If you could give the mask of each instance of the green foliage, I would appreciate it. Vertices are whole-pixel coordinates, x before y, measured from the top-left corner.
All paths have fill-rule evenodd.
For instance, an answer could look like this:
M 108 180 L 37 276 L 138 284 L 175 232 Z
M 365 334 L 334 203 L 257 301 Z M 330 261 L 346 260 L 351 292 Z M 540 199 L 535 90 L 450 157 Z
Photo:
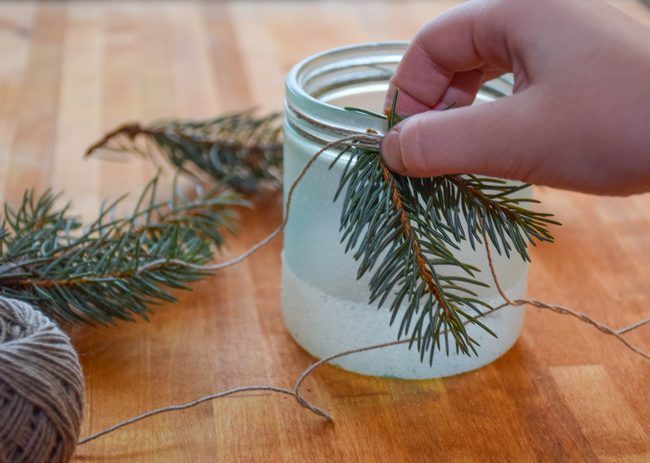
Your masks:
M 339 162 L 346 152 L 350 156 L 342 175 L 335 200 L 342 198 L 343 203 L 341 219 L 342 242 L 346 243 L 346 252 L 354 250 L 354 258 L 359 261 L 358 279 L 370 271 L 370 302 L 382 307 L 387 304 L 392 314 L 391 323 L 401 316 L 398 337 L 411 335 L 411 346 L 416 345 L 422 359 L 427 355 L 432 363 L 435 351 L 444 350 L 447 355 L 452 351 L 467 355 L 476 354 L 477 342 L 468 333 L 466 325 L 476 324 L 494 335 L 477 317 L 491 308 L 477 297 L 475 289 L 485 285 L 476 279 L 478 269 L 457 259 L 453 252 L 462 241 L 469 240 L 473 248 L 486 235 L 499 253 L 505 252 L 509 257 L 513 248 L 523 259 L 528 259 L 527 244 L 539 241 L 553 241 L 547 225 L 558 224 L 545 214 L 526 209 L 525 205 L 534 201 L 530 199 L 519 199 L 511 196 L 528 185 L 513 185 L 502 180 L 471 175 L 452 175 L 430 178 L 409 178 L 391 172 L 384 163 L 377 149 L 357 149 L 343 151 L 334 162 Z M 389 129 L 402 118 L 394 114 L 394 108 L 386 119 Z M 383 116 L 365 112 L 378 118 Z
M 279 112 L 256 118 L 251 112 L 241 112 L 199 121 L 173 119 L 159 121 L 145 127 L 136 123 L 123 125 L 110 132 L 87 150 L 87 156 L 99 151 L 136 154 L 151 159 L 161 157 L 180 170 L 195 176 L 206 175 L 220 183 L 224 183 L 244 193 L 254 193 L 267 189 L 277 188 L 281 183 L 282 147 L 282 119 Z
M 58 197 L 49 191 L 38 197 L 31 191 L 26 192 L 19 207 L 14 210 L 5 204 L 3 221 L 0 227 L 0 295 L 25 301 L 39 307 L 42 311 L 59 320 L 76 323 L 109 323 L 116 319 L 132 320 L 135 314 L 146 318 L 149 304 L 175 300 L 169 289 L 176 288 L 188 289 L 187 284 L 206 276 L 208 272 L 193 268 L 192 264 L 208 263 L 222 243 L 224 231 L 232 231 L 237 218 L 233 207 L 247 204 L 236 194 L 227 190 L 216 190 L 192 200 L 186 200 L 175 193 L 170 201 L 157 201 L 156 196 L 158 176 L 146 185 L 132 213 L 126 217 L 117 218 L 119 206 L 124 202 L 125 196 L 103 206 L 95 220 L 85 225 L 70 213 L 70 205 L 56 206 Z

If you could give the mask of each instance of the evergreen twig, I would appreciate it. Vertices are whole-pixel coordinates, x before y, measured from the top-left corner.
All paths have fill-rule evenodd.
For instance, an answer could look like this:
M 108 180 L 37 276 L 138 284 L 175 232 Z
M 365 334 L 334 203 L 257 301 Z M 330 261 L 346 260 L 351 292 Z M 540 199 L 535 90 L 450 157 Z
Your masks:
M 176 191 L 170 201 L 156 200 L 157 176 L 146 185 L 132 213 L 126 217 L 116 218 L 118 208 L 124 201 L 124 196 L 111 203 L 104 203 L 94 222 L 84 225 L 70 213 L 70 205 L 57 207 L 58 196 L 48 191 L 38 197 L 33 191 L 26 191 L 19 207 L 15 209 L 5 205 L 3 221 L 0 227 L 0 295 L 25 301 L 39 307 L 42 311 L 59 320 L 77 323 L 109 323 L 116 319 L 132 320 L 135 314 L 147 318 L 148 305 L 175 299 L 169 290 L 173 288 L 187 288 L 187 284 L 206 276 L 210 272 L 192 267 L 192 264 L 204 264 L 212 259 L 214 251 L 222 245 L 224 231 L 232 231 L 238 216 L 232 207 L 247 204 L 237 194 L 227 190 L 216 190 L 192 200 L 181 199 Z M 150 268 L 145 266 L 154 261 L 163 263 Z
M 512 195 L 529 185 L 514 185 L 503 180 L 472 175 L 449 175 L 431 178 L 409 178 L 391 172 L 384 163 L 378 149 L 357 148 L 341 152 L 333 164 L 341 160 L 344 154 L 349 154 L 335 199 L 342 198 L 343 204 L 341 219 L 342 241 L 346 243 L 346 252 L 354 249 L 354 258 L 359 261 L 358 279 L 370 271 L 370 302 L 381 306 L 388 305 L 392 314 L 391 323 L 401 314 L 398 339 L 409 334 L 412 345 L 416 345 L 422 359 L 428 354 L 431 364 L 435 351 L 444 349 L 447 355 L 453 350 L 466 355 L 476 354 L 477 341 L 471 337 L 466 328 L 467 323 L 478 325 L 489 333 L 495 335 L 479 318 L 491 307 L 477 297 L 475 288 L 486 285 L 475 278 L 479 269 L 458 260 L 452 251 L 463 241 L 469 240 L 473 248 L 486 235 L 499 253 L 503 252 L 509 257 L 513 249 L 524 259 L 528 259 L 527 244 L 539 241 L 553 241 L 547 227 L 555 222 L 550 215 L 529 210 L 524 206 L 534 200 L 516 198 Z M 387 116 L 365 113 L 373 116 L 385 118 L 389 129 L 403 118 L 395 114 L 396 93 L 392 109 Z
M 198 121 L 171 119 L 158 121 L 146 126 L 135 123 L 124 124 L 111 131 L 87 149 L 86 156 L 102 150 L 120 153 L 129 153 L 152 159 L 160 156 L 182 171 L 196 176 L 205 175 L 245 193 L 255 193 L 267 188 L 277 188 L 281 183 L 282 145 L 282 118 L 278 112 L 257 118 L 250 110 Z

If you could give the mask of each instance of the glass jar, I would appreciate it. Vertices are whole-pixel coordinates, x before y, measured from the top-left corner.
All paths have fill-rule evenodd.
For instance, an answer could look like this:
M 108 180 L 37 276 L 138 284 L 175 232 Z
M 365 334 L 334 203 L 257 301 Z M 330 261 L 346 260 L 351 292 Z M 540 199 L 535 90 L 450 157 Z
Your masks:
M 295 341 L 315 357 L 322 358 L 346 350 L 396 340 L 398 327 L 390 325 L 390 311 L 386 308 L 379 309 L 368 304 L 368 275 L 357 281 L 357 263 L 340 242 L 339 224 L 342 201 L 332 202 L 343 168 L 348 160 L 344 157 L 330 169 L 330 164 L 338 152 L 332 149 L 320 156 L 304 177 L 294 193 L 288 223 L 284 232 L 284 248 L 282 262 L 282 305 L 285 324 Z M 350 106 L 381 112 L 388 83 L 408 44 L 404 42 L 384 42 L 357 45 L 329 50 L 310 57 L 294 66 L 287 76 L 284 136 L 284 171 L 285 201 L 288 190 L 308 159 L 326 143 L 346 135 L 366 132 L 369 128 L 381 133 L 386 129 L 382 120 L 342 108 Z M 431 366 L 405 344 L 354 354 L 331 362 L 345 369 L 363 374 L 404 378 L 427 378 L 448 376 L 478 368 L 498 358 L 514 344 L 521 330 L 525 313 L 523 308 L 505 308 L 484 318 L 483 322 L 498 335 L 496 339 L 477 326 L 467 326 L 469 334 L 480 343 L 477 356 L 438 353 Z M 527 264 L 516 255 L 510 259 L 495 254 L 494 263 L 503 288 L 511 299 L 524 297 L 527 281 Z M 462 244 L 457 257 L 482 269 L 479 279 L 492 286 L 479 289 L 479 297 L 491 305 L 498 305 L 503 301 L 492 284 L 484 249 L 479 247 L 474 252 L 468 244 Z M 487 102 L 511 92 L 512 82 L 503 78 L 489 83 L 481 89 L 475 104 Z

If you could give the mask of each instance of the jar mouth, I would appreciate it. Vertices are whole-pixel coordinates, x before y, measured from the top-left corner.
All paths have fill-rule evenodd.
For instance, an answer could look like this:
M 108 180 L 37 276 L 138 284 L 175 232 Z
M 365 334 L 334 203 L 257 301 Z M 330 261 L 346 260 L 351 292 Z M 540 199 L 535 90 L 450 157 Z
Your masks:
M 298 62 L 289 72 L 286 81 L 285 118 L 288 126 L 303 136 L 317 143 L 323 144 L 345 136 L 364 133 L 370 130 L 382 135 L 387 129 L 385 120 L 380 118 L 345 109 L 344 106 L 354 106 L 382 113 L 383 96 L 388 88 L 389 81 L 401 60 L 410 42 L 404 41 L 390 41 L 388 42 L 371 42 L 345 46 L 323 51 Z M 478 99 L 486 101 L 511 93 L 512 80 L 500 78 L 500 82 L 485 84 L 479 93 Z M 375 107 L 371 108 L 364 104 L 341 104 L 342 102 L 363 103 L 374 100 Z
M 314 122 L 328 126 L 341 136 L 356 133 L 362 133 L 370 128 L 382 134 L 385 130 L 385 124 L 382 120 L 353 112 L 331 103 L 335 98 L 375 89 L 387 88 L 388 82 L 409 44 L 405 41 L 364 43 L 329 49 L 306 58 L 295 65 L 288 74 L 286 82 L 287 102 L 288 110 L 308 117 Z

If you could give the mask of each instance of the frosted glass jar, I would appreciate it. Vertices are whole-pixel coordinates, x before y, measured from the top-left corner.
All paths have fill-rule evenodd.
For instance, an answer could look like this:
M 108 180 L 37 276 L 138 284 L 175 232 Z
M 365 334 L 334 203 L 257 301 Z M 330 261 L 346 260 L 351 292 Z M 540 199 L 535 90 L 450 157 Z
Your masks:
M 396 340 L 397 327 L 389 324 L 389 309 L 368 305 L 368 274 L 362 280 L 356 280 L 357 264 L 340 243 L 339 224 L 342 203 L 333 199 L 346 158 L 329 170 L 330 165 L 337 151 L 323 153 L 311 168 L 295 191 L 288 223 L 284 233 L 284 248 L 282 262 L 282 305 L 285 324 L 295 341 L 315 357 L 322 358 L 345 350 Z M 309 158 L 325 143 L 352 133 L 364 133 L 369 127 L 381 133 L 386 129 L 379 119 L 344 110 L 344 106 L 355 106 L 380 112 L 388 82 L 406 47 L 404 42 L 362 44 L 330 50 L 313 56 L 295 65 L 288 75 L 286 83 L 284 166 L 285 202 L 288 189 Z M 401 345 L 351 355 L 331 362 L 347 370 L 369 375 L 416 379 L 448 376 L 478 368 L 498 358 L 514 344 L 520 332 L 525 314 L 523 308 L 506 308 L 482 319 L 499 337 L 495 339 L 477 326 L 469 326 L 468 331 L 480 344 L 478 357 L 439 353 L 435 356 L 433 366 L 420 362 L 417 352 Z M 527 280 L 527 264 L 516 255 L 511 259 L 495 255 L 495 265 L 505 292 L 512 298 L 521 298 L 525 295 Z M 481 268 L 480 280 L 492 284 L 483 248 L 473 251 L 467 244 L 457 253 L 460 259 Z M 484 85 L 475 104 L 491 100 L 511 92 L 511 84 L 506 78 Z M 494 287 L 479 288 L 479 296 L 493 306 L 503 301 Z

